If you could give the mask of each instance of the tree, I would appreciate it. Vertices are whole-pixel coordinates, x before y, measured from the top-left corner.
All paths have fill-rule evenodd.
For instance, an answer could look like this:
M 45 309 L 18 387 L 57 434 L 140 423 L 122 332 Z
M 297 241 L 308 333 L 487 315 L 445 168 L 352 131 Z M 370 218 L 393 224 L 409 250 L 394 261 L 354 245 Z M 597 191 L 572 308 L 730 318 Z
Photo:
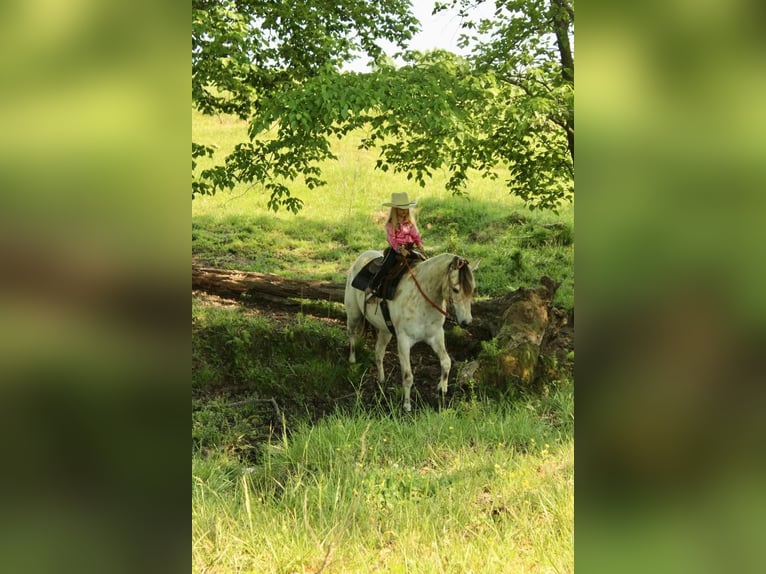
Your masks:
M 392 39 L 403 45 L 416 28 L 406 2 L 378 2 L 375 9 L 390 16 L 369 19 L 344 17 L 350 8 L 362 15 L 364 2 L 349 2 L 328 8 L 305 2 L 275 15 L 267 15 L 259 2 L 197 2 L 193 40 L 193 102 L 202 112 L 225 111 L 249 118 L 249 141 L 238 144 L 223 164 L 204 171 L 192 182 L 193 195 L 232 187 L 238 182 L 262 181 L 270 193 L 269 207 L 299 209 L 301 200 L 292 196 L 288 184 L 301 176 L 309 189 L 322 184 L 320 162 L 331 158 L 330 139 L 364 127 L 363 147 L 379 149 L 378 169 L 404 172 L 423 186 L 434 170 L 448 169 L 448 190 L 461 194 L 472 168 L 485 177 L 494 177 L 497 164 L 509 167 L 508 188 L 533 207 L 554 207 L 573 194 L 574 138 L 573 88 L 574 66 L 570 47 L 574 12 L 567 0 L 498 1 L 495 18 L 472 22 L 470 1 L 454 0 L 464 18 L 464 45 L 473 47 L 471 58 L 462 58 L 445 51 L 405 52 L 402 67 L 384 57 L 374 41 L 379 38 Z M 369 73 L 341 73 L 338 66 L 357 50 L 365 51 L 376 63 Z M 212 153 L 212 148 L 193 143 L 193 158 Z M 247 34 L 252 22 L 258 22 L 258 35 Z M 435 10 L 446 9 L 447 4 L 436 4 Z
M 192 0 L 192 104 L 205 114 L 227 113 L 258 121 L 261 98 L 290 90 L 325 70 L 338 69 L 341 64 L 361 54 L 376 58 L 383 55 L 377 41 L 384 39 L 403 47 L 418 29 L 418 22 L 411 13 L 408 0 L 341 0 L 333 2 L 314 0 L 294 0 L 288 3 L 257 0 Z M 192 195 L 214 193 L 217 189 L 232 188 L 237 181 L 267 180 L 268 174 L 257 169 L 248 170 L 236 161 L 246 161 L 245 153 L 239 150 L 222 165 L 195 175 L 196 158 L 213 155 L 215 149 L 203 143 L 192 142 Z M 271 206 L 284 205 L 294 210 L 300 206 L 300 201 L 287 195 L 279 199 L 282 187 L 270 188 L 273 192 Z
M 453 4 L 459 4 L 466 22 L 464 27 L 479 32 L 478 39 L 465 34 L 461 40 L 464 46 L 473 45 L 472 60 L 477 71 L 493 72 L 500 84 L 508 87 L 506 113 L 511 120 L 507 126 L 498 126 L 494 143 L 499 158 L 508 162 L 513 177 L 508 186 L 526 200 L 546 205 L 549 199 L 558 200 L 573 194 L 574 158 L 574 4 L 568 0 L 496 0 L 495 18 L 475 22 L 470 19 L 470 8 L 474 3 L 469 0 L 455 0 Z M 548 188 L 541 199 L 535 199 L 537 184 Z M 557 173 L 566 174 L 564 178 L 555 177 Z

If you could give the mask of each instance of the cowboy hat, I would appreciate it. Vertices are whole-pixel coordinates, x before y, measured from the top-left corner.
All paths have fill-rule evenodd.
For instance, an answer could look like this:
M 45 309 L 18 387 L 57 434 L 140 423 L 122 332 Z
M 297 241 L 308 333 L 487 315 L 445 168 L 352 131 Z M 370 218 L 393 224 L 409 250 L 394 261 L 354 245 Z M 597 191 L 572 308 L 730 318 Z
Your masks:
M 392 207 L 403 209 L 408 209 L 417 205 L 417 201 L 410 202 L 408 196 L 407 192 L 396 192 L 391 195 L 391 202 L 387 202 L 382 205 Z

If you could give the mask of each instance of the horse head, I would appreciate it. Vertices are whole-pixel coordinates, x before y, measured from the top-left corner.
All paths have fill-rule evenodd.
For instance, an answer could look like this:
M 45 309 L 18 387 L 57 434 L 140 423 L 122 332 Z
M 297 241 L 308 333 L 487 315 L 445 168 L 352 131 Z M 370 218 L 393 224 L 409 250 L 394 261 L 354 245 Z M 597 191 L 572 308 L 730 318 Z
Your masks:
M 466 327 L 472 322 L 471 307 L 475 285 L 474 277 L 467 259 L 455 255 L 450 263 L 448 273 L 448 299 L 453 308 L 457 321 L 461 327 Z

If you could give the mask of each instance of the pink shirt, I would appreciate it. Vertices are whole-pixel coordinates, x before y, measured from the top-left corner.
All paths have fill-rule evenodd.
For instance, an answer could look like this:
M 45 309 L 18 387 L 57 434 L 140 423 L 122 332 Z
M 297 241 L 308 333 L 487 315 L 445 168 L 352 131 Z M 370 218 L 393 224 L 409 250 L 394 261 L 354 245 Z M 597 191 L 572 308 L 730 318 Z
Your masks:
M 395 251 L 401 246 L 409 243 L 420 244 L 422 243 L 422 238 L 416 226 L 408 223 L 403 223 L 400 227 L 396 228 L 389 221 L 386 225 L 387 241 Z

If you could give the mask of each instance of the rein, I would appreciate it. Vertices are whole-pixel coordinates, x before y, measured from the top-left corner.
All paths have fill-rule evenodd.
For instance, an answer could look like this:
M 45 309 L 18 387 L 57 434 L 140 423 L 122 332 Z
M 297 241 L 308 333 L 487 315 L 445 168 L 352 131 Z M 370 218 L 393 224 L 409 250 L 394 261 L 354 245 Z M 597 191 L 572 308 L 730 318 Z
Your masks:
M 426 301 L 443 315 L 448 318 L 448 313 L 435 303 L 425 294 L 413 273 L 406 256 L 405 255 L 404 260 L 410 276 L 413 280 L 420 293 Z

